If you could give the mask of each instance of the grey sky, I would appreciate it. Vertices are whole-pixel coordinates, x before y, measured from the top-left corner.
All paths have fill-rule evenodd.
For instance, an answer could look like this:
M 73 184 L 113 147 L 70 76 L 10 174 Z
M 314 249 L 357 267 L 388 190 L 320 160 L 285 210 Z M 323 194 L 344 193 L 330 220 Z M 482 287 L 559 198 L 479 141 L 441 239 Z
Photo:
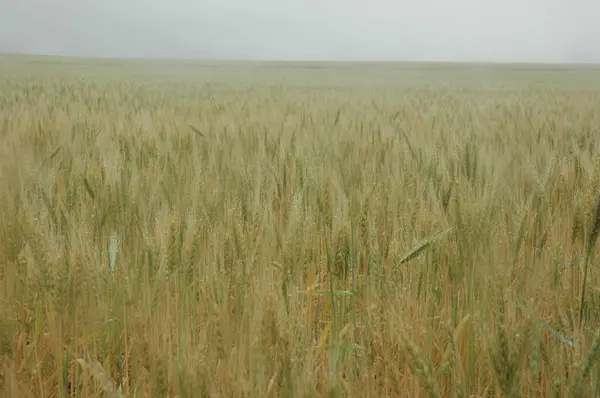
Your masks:
M 419 60 L 537 62 L 600 62 L 600 1 L 594 0 L 265 0 L 0 0 L 0 52 L 22 52 L 61 55 L 114 57 L 152 57 L 308 60 Z

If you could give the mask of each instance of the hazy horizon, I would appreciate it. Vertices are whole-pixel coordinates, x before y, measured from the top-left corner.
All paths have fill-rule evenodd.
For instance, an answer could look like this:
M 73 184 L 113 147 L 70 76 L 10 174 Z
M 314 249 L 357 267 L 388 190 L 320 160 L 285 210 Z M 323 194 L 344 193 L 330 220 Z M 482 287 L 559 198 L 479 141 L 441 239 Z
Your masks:
M 197 60 L 363 62 L 448 62 L 481 63 L 600 64 L 600 24 L 595 23 L 595 15 L 600 15 L 600 5 L 590 0 L 579 0 L 569 3 L 565 0 L 530 0 L 524 4 L 513 0 L 505 2 L 493 1 L 458 0 L 451 5 L 439 0 L 395 2 L 391 0 L 373 0 L 369 3 L 353 0 L 314 0 L 278 2 L 271 0 L 260 0 L 252 4 L 238 0 L 193 2 L 185 0 L 159 0 L 118 2 L 114 0 L 85 4 L 71 0 L 57 0 L 49 3 L 38 0 L 6 0 L 0 4 L 0 53 L 91 58 Z

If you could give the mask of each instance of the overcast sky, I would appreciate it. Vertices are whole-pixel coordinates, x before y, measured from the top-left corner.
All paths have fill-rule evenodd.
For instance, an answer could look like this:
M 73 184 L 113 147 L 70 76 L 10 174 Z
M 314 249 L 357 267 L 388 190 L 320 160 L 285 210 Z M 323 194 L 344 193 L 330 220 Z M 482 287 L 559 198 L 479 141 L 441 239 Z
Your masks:
M 0 52 L 20 52 L 59 55 L 113 57 L 208 58 L 305 60 L 415 60 L 521 62 L 600 62 L 600 0 L 287 0 L 0 0 Z

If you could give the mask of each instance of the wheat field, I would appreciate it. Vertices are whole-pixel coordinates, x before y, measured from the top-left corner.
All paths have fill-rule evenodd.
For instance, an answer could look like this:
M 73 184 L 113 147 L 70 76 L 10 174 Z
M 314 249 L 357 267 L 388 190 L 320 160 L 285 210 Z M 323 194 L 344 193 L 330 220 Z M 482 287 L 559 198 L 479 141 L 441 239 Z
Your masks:
M 0 396 L 17 397 L 591 397 L 600 396 L 600 279 L 595 241 L 600 231 L 600 69 L 502 66 L 197 63 L 190 61 L 111 61 L 2 56 L 0 65 Z

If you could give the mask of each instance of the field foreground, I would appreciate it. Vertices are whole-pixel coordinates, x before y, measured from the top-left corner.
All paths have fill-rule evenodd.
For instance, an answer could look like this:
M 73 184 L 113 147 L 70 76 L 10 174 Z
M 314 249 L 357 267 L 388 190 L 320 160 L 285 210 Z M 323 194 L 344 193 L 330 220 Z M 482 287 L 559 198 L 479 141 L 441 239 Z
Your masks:
M 257 69 L 229 66 L 227 72 L 197 76 L 189 66 L 185 73 L 136 75 L 133 67 L 56 64 L 43 66 L 16 60 L 0 72 L 0 395 L 8 397 L 126 396 L 131 397 L 320 397 L 482 397 L 596 397 L 600 395 L 600 279 L 595 241 L 600 231 L 600 119 L 598 73 L 585 72 L 590 84 L 582 84 L 581 72 L 483 72 L 377 69 L 377 79 L 365 69 L 311 69 L 288 71 L 282 65 L 256 78 Z

